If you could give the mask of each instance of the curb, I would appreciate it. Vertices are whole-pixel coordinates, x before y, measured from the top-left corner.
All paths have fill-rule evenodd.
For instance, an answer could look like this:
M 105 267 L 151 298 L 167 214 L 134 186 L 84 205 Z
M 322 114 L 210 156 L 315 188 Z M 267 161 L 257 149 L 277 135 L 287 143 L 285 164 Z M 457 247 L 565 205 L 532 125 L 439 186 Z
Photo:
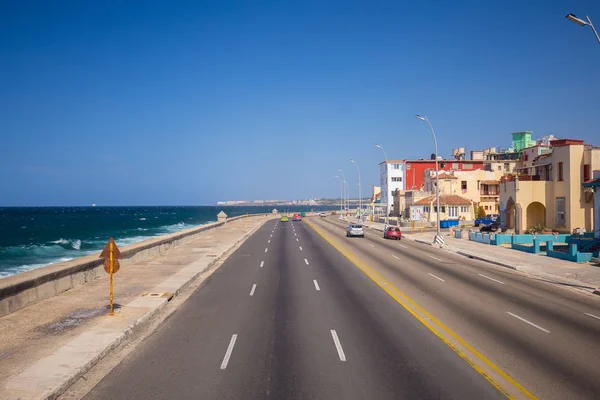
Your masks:
M 207 265 L 188 279 L 168 298 L 152 299 L 154 301 L 158 300 L 159 303 L 137 319 L 102 349 L 90 359 L 78 368 L 74 368 L 73 373 L 66 377 L 61 383 L 45 392 L 39 397 L 33 397 L 17 395 L 17 399 L 38 398 L 46 400 L 55 399 L 62 394 L 78 380 L 90 370 L 109 353 L 123 343 L 133 334 L 148 324 L 154 316 L 166 306 L 171 299 L 175 297 L 201 275 L 213 267 L 216 263 L 226 259 L 231 255 L 232 250 L 236 249 L 240 243 L 244 242 L 270 219 L 265 219 L 235 242 L 218 257 L 214 259 Z M 27 369 L 8 379 L 9 381 L 21 375 Z M 28 367 L 28 369 L 40 362 L 39 360 Z M 85 334 L 85 332 L 74 339 L 75 340 Z
M 519 270 L 518 268 L 510 264 L 504 263 L 503 262 L 488 258 L 480 256 L 465 252 L 466 251 L 457 251 L 454 253 L 464 256 L 468 258 L 486 262 L 489 263 L 514 270 Z

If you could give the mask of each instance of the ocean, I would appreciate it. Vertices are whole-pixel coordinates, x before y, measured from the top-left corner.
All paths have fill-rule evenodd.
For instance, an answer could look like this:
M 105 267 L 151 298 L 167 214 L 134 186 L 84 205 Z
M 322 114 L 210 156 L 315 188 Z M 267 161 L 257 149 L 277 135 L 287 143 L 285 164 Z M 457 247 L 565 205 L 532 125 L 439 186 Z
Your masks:
M 248 213 L 269 213 L 274 206 L 233 206 L 229 207 L 205 206 L 180 206 L 142 207 L 8 207 L 0 208 L 0 278 L 99 252 L 105 245 L 110 237 L 114 238 L 118 246 L 124 246 L 146 240 L 150 238 L 175 232 L 216 221 L 216 215 L 222 210 L 231 217 Z M 302 211 L 336 209 L 336 207 L 316 206 L 298 206 L 292 208 L 296 211 Z M 280 211 L 290 206 L 277 206 Z

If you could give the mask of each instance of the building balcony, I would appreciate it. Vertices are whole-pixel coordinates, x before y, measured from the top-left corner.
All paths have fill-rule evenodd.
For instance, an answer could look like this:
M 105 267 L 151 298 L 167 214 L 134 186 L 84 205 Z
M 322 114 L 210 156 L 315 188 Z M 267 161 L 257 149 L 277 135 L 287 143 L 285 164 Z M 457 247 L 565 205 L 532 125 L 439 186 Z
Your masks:
M 481 191 L 480 194 L 480 196 L 486 196 L 495 197 L 499 196 L 499 191 Z

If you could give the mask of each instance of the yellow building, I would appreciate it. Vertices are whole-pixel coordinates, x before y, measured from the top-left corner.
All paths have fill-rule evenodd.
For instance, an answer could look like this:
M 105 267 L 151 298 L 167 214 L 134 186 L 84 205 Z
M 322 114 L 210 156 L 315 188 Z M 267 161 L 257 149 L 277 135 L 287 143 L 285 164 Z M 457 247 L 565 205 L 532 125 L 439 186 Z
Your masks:
M 495 214 L 499 213 L 499 178 L 503 175 L 503 171 L 487 171 L 479 169 L 470 171 L 451 171 L 449 172 L 441 171 L 439 177 L 440 193 L 458 195 L 468 199 L 476 203 L 476 206 L 482 206 L 487 214 Z M 431 174 L 426 174 L 424 188 L 426 192 L 434 193 L 436 179 L 434 170 Z
M 536 157 L 531 165 L 524 167 L 518 175 L 502 177 L 500 185 L 500 198 L 501 222 L 504 227 L 520 233 L 539 225 L 558 232 L 570 233 L 578 227 L 592 232 L 593 210 L 593 194 L 583 188 L 582 183 L 591 179 L 592 171 L 600 169 L 600 148 L 586 145 L 580 140 L 563 139 L 551 141 L 551 150 Z
M 470 220 L 474 219 L 474 211 L 473 202 L 469 199 L 453 194 L 440 194 L 440 220 L 458 220 L 456 219 Z M 422 207 L 422 214 L 425 221 L 436 222 L 437 218 L 436 195 L 432 195 L 415 202 L 415 207 Z

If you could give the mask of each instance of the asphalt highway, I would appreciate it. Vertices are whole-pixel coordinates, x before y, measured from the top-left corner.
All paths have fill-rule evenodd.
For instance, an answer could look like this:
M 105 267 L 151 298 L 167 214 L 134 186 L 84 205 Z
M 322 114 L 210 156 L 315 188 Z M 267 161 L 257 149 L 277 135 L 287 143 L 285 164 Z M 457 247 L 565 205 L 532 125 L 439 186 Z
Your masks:
M 292 222 L 267 221 L 151 336 L 88 393 L 86 399 L 500 399 L 505 398 L 592 399 L 600 393 L 600 304 L 597 300 L 547 283 L 412 242 L 383 240 L 380 233 L 366 231 L 366 238 L 346 238 L 343 223 L 331 217 Z

